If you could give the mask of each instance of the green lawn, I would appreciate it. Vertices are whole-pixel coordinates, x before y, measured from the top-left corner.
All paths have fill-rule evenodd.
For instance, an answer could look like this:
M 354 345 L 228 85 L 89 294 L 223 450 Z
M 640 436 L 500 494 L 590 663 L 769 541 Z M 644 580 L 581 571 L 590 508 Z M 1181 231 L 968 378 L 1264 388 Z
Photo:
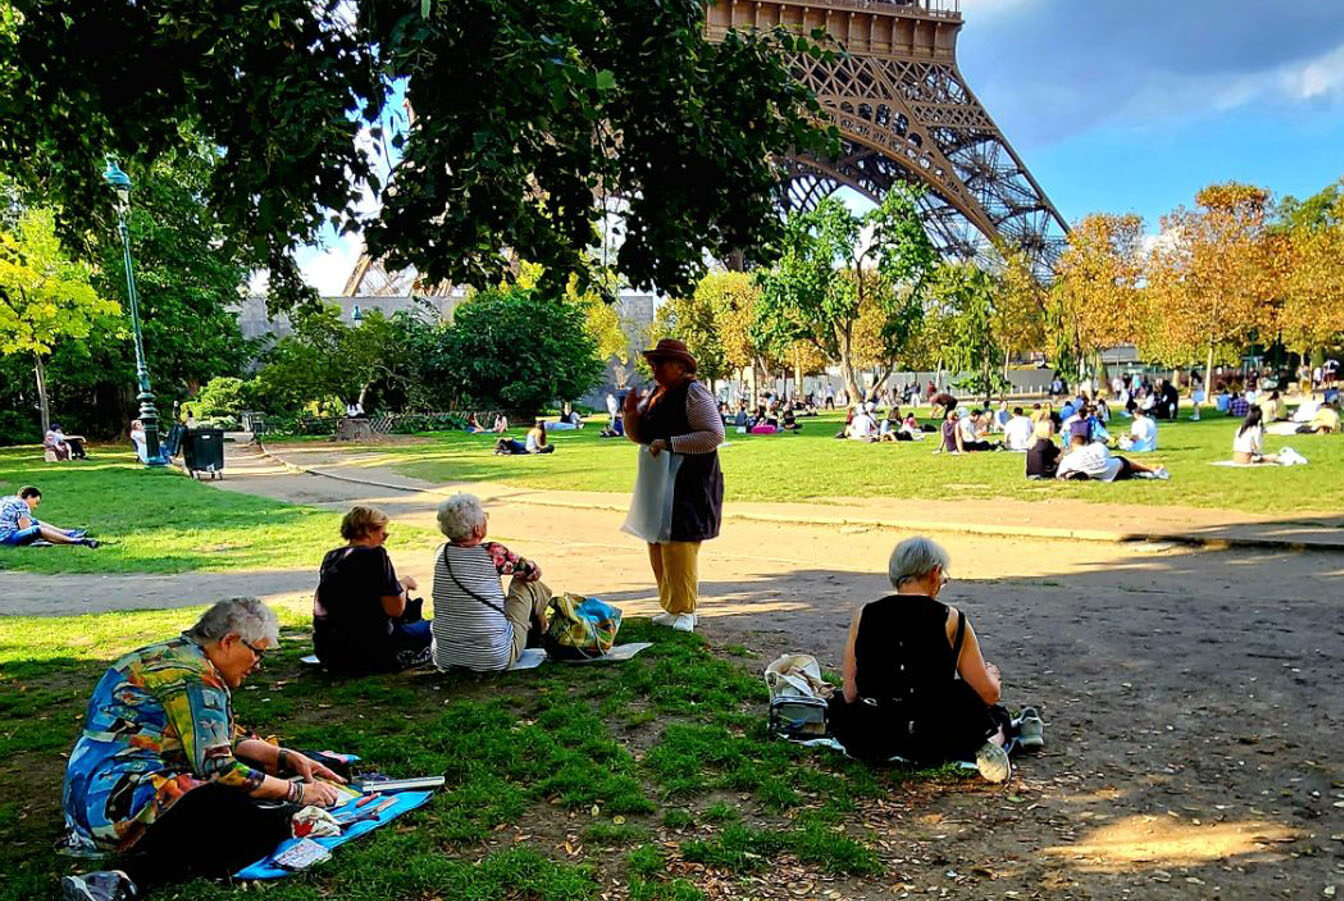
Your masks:
M 842 419 L 835 414 L 805 420 L 801 435 L 750 436 L 732 433 L 721 453 L 728 500 L 826 502 L 841 496 L 945 499 L 1002 497 L 1044 501 L 1059 498 L 1075 498 L 1100 503 L 1128 503 L 1228 508 L 1256 512 L 1337 513 L 1344 508 L 1344 436 L 1295 435 L 1287 438 L 1267 437 L 1267 450 L 1290 444 L 1310 460 L 1310 466 L 1239 469 L 1210 466 L 1211 461 L 1228 459 L 1237 421 L 1217 414 L 1197 422 L 1160 423 L 1159 452 L 1135 457 L 1166 464 L 1173 474 L 1170 482 L 1134 481 L 1117 483 L 1027 482 L 1021 454 L 981 453 L 960 456 L 934 455 L 935 435 L 924 442 L 870 445 L 833 439 Z M 582 431 L 553 433 L 556 452 L 548 456 L 500 457 L 492 455 L 493 438 L 455 433 L 434 433 L 430 443 L 387 448 L 388 457 L 371 463 L 391 464 L 404 474 L 436 482 L 494 480 L 531 488 L 629 492 L 633 483 L 634 465 L 632 445 L 621 439 L 598 439 L 596 424 Z M 1127 427 L 1122 417 L 1112 421 L 1115 435 Z
M 35 484 L 44 494 L 36 516 L 59 526 L 88 528 L 104 545 L 98 549 L 54 547 L 37 549 L 0 547 L 0 568 L 53 573 L 218 571 L 310 567 L 338 542 L 339 514 L 215 489 L 191 479 L 175 470 L 148 470 L 120 449 L 93 448 L 90 461 L 54 465 L 42 462 L 40 450 L 30 447 L 0 449 L 0 495 L 13 494 L 22 484 Z M 397 540 L 431 548 L 432 537 L 422 529 L 402 528 Z
M 930 779 L 939 791 L 980 790 L 951 772 L 871 771 L 840 756 L 764 739 L 765 690 L 757 674 L 763 663 L 743 647 L 711 652 L 701 638 L 628 622 L 622 640 L 657 640 L 656 646 L 624 665 L 605 667 L 547 665 L 537 671 L 487 677 L 416 674 L 342 681 L 301 669 L 296 659 L 310 648 L 305 619 L 297 606 L 281 610 L 284 643 L 235 697 L 238 722 L 262 735 L 275 733 L 291 746 L 355 751 L 372 766 L 394 775 L 445 774 L 448 783 L 424 809 L 338 850 L 334 862 L 266 888 L 269 899 L 538 899 L 542 901 L 597 901 L 612 892 L 647 901 L 692 901 L 704 897 L 689 879 L 692 864 L 710 866 L 727 876 L 764 873 L 785 854 L 811 873 L 869 879 L 872 892 L 881 892 L 883 864 L 860 812 L 864 799 L 889 795 L 902 779 Z M 0 901 L 51 897 L 58 877 L 78 864 L 49 851 L 61 825 L 60 788 L 66 754 L 75 740 L 88 693 L 110 660 L 140 645 L 175 633 L 195 621 L 199 608 L 168 611 L 0 620 L 0 873 Z M 150 896 L 207 899 L 232 897 L 237 889 L 201 882 Z

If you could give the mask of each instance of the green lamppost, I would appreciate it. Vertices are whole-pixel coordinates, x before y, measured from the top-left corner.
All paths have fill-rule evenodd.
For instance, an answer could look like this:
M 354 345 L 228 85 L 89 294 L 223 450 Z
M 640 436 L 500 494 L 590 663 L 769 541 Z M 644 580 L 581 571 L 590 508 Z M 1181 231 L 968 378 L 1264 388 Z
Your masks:
M 146 463 L 150 466 L 162 466 L 168 463 L 160 448 L 158 423 L 159 419 L 150 386 L 149 374 L 145 358 L 141 326 L 138 309 L 138 297 L 133 274 L 129 232 L 127 222 L 132 181 L 120 168 L 114 158 L 109 155 L 104 179 L 115 194 L 119 233 L 122 242 L 128 297 L 132 320 L 138 386 L 139 416 L 145 432 Z

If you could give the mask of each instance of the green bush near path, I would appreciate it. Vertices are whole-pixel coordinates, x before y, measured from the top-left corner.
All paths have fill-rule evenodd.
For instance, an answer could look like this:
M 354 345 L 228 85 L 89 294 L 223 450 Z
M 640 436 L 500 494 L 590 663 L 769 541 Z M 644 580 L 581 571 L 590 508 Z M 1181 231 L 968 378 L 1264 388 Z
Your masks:
M 148 470 L 124 450 L 93 447 L 88 461 L 51 464 L 42 462 L 40 448 L 0 448 L 0 495 L 12 494 L 23 484 L 36 484 L 44 494 L 36 516 L 66 528 L 88 528 L 103 544 L 96 551 L 81 547 L 18 548 L 0 547 L 0 568 L 49 573 L 170 573 L 194 570 L 225 571 L 300 568 L 315 569 L 324 552 L 339 543 L 339 513 L 221 490 L 196 482 L 174 469 Z M 433 547 L 429 532 L 405 526 L 397 530 L 398 545 Z
M 238 723 L 262 736 L 275 734 L 291 747 L 347 750 L 391 775 L 445 774 L 447 783 L 424 808 L 340 848 L 331 863 L 264 888 L 272 901 L 531 898 L 552 901 L 598 901 L 617 884 L 633 898 L 694 901 L 702 897 L 689 864 L 710 866 L 727 874 L 757 872 L 787 854 L 812 872 L 879 879 L 884 866 L 865 825 L 864 801 L 887 796 L 905 779 L 930 778 L 944 791 L 979 790 L 978 783 L 943 772 L 872 771 L 838 755 L 766 740 L 764 729 L 766 691 L 759 675 L 711 651 L 701 637 L 656 629 L 643 620 L 627 621 L 621 638 L 656 642 L 632 661 L 607 667 L 547 665 L 539 670 L 482 677 L 423 673 L 340 681 L 305 669 L 297 661 L 310 647 L 306 618 L 297 607 L 281 608 L 282 644 L 234 697 Z M 89 693 L 109 662 L 127 650 L 178 633 L 200 614 L 199 608 L 70 617 L 0 618 L 0 872 L 0 901 L 53 897 L 58 876 L 90 863 L 61 857 L 49 850 L 63 823 L 59 799 L 66 755 L 75 741 Z M 199 881 L 149 895 L 210 901 L 242 894 L 226 883 Z M 654 709 L 658 716 L 632 723 L 624 714 L 633 709 Z
M 1216 412 L 1196 422 L 1159 423 L 1159 452 L 1133 455 L 1135 459 L 1164 464 L 1173 472 L 1170 482 L 1134 481 L 1115 483 L 1026 481 L 1022 454 L 984 452 L 957 456 L 933 454 L 938 437 L 931 433 L 924 442 L 868 444 L 833 439 L 844 423 L 841 414 L 799 419 L 804 425 L 802 433 L 764 436 L 730 433 L 720 453 L 728 501 L 798 501 L 824 503 L 847 497 L 888 497 L 901 500 L 1005 498 L 1040 501 L 1067 498 L 1091 502 L 1222 508 L 1261 513 L 1336 514 L 1344 507 L 1344 435 L 1297 435 L 1265 439 L 1269 452 L 1289 444 L 1309 459 L 1310 465 L 1298 467 L 1230 468 L 1209 465 L 1229 458 L 1238 421 Z M 496 481 L 533 489 L 630 492 L 635 470 L 634 450 L 628 440 L 597 438 L 606 417 L 601 415 L 582 430 L 550 433 L 557 452 L 544 456 L 493 456 L 494 436 L 452 432 L 431 434 L 427 443 L 362 449 L 385 453 L 368 465 L 391 465 L 403 474 L 433 482 Z M 1116 415 L 1111 421 L 1114 435 L 1127 430 L 1129 420 Z

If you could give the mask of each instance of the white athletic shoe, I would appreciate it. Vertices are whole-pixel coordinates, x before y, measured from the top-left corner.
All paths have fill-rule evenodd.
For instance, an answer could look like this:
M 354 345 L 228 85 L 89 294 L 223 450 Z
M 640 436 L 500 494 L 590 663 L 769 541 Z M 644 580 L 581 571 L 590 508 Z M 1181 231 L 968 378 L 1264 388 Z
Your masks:
M 653 616 L 650 621 L 655 625 L 668 626 L 672 626 L 678 615 L 664 612 Z
M 693 632 L 697 622 L 694 614 L 681 614 L 675 616 L 674 620 L 671 624 L 672 628 L 677 631 L 688 632 Z
M 1171 476 L 1169 470 L 1164 466 L 1159 466 L 1154 473 L 1154 475 L 1157 479 L 1164 480 L 1169 480 Z

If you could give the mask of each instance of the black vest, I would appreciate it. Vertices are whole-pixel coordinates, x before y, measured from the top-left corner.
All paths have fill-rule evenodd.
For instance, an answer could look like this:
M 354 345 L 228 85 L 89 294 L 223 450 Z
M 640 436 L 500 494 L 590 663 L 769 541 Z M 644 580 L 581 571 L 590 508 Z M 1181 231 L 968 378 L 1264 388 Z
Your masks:
M 724 484 L 716 450 L 707 453 L 678 455 L 682 460 L 675 479 L 670 541 L 701 541 L 718 537 L 720 527 Z M 669 443 L 672 437 L 688 434 L 692 431 L 687 414 L 687 398 L 693 379 L 688 378 L 678 386 L 656 392 L 640 421 L 640 435 L 644 444 L 660 437 Z

